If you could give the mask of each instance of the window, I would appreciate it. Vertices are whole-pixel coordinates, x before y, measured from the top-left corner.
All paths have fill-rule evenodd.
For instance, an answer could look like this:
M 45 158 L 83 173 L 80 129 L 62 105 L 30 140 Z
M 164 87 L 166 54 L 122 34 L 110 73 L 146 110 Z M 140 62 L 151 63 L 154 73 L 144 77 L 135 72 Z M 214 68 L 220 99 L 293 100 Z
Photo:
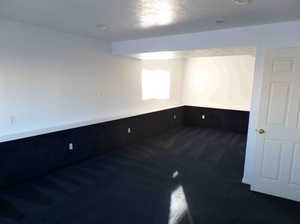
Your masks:
M 142 77 L 142 98 L 143 100 L 156 99 L 169 99 L 170 97 L 170 72 L 163 70 L 143 70 Z

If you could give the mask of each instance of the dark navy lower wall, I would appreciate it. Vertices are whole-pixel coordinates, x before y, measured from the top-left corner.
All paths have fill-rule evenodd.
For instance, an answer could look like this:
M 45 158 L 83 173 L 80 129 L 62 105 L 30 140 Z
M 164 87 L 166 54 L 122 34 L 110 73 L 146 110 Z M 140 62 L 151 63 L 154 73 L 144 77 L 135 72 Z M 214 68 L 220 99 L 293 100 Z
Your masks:
M 188 126 L 198 126 L 206 128 L 210 128 L 236 132 L 246 134 L 248 130 L 249 116 L 249 112 L 247 111 L 228 110 L 224 109 L 217 109 L 201 107 L 188 106 L 184 106 L 184 124 Z M 202 118 L 204 114 L 204 119 Z
M 137 142 L 147 137 L 160 134 L 169 129 L 178 127 L 183 125 L 183 106 L 176 108 L 165 110 L 112 121 L 48 134 L 2 143 L 0 143 L 0 186 L 5 186 L 26 180 L 35 177 L 43 175 L 50 171 L 73 163 L 87 158 L 96 154 L 105 152 L 119 147 Z M 74 148 L 71 152 L 68 147 L 69 143 L 73 143 Z M 128 128 L 131 128 L 131 133 L 128 135 Z M 173 118 L 176 114 L 176 119 Z
M 143 140 L 145 138 L 160 134 L 170 129 L 185 125 L 190 126 L 199 126 L 205 128 L 212 128 L 243 133 L 247 133 L 249 112 L 239 111 L 225 110 L 197 107 L 185 106 L 131 117 L 68 130 L 23 139 L 2 143 L 0 143 L 0 186 L 6 186 L 13 184 L 48 173 L 49 171 L 57 169 L 101 153 Z M 73 143 L 74 148 L 71 152 L 68 147 L 69 143 Z M 131 128 L 131 133 L 128 135 L 128 128 Z M 205 115 L 205 120 L 202 119 L 202 115 Z M 176 119 L 173 118 L 176 114 Z

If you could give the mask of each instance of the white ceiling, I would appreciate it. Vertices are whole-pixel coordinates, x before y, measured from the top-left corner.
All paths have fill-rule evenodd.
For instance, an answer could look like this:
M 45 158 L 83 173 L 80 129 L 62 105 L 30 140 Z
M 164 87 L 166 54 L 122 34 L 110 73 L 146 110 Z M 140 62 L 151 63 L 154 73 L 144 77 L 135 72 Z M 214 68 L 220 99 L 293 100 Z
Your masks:
M 154 52 L 144 53 L 129 55 L 131 57 L 143 60 L 158 60 L 177 59 L 195 58 L 202 57 L 206 57 L 225 56 L 229 56 L 246 55 L 255 56 L 256 54 L 256 47 L 252 47 L 248 46 L 250 47 L 242 47 L 220 48 L 214 48 L 197 50 L 175 51 Z
M 46 27 L 60 31 L 68 32 L 95 38 L 111 40 L 117 40 L 136 39 L 157 36 L 201 31 L 232 27 L 269 23 L 293 20 L 300 20 L 300 0 L 251 0 L 250 4 L 246 6 L 239 6 L 234 4 L 232 0 L 0 0 L 0 17 L 17 21 Z M 106 25 L 108 29 L 104 30 L 96 26 L 100 24 Z M 224 20 L 224 23 L 216 23 L 217 20 Z

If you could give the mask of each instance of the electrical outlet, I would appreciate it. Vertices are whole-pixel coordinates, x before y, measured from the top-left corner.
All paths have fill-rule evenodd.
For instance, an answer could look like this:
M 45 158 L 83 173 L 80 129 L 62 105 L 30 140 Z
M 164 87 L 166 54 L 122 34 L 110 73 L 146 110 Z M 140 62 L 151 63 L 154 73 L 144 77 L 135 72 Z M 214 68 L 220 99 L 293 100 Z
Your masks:
M 176 114 L 174 114 L 173 119 L 176 120 L 177 118 Z
M 132 131 L 131 128 L 128 128 L 128 134 L 131 134 Z
M 73 148 L 73 143 L 69 143 L 69 150 L 72 151 L 73 151 L 74 147 Z
M 205 120 L 207 118 L 205 117 L 207 116 L 203 115 L 201 116 L 202 120 Z

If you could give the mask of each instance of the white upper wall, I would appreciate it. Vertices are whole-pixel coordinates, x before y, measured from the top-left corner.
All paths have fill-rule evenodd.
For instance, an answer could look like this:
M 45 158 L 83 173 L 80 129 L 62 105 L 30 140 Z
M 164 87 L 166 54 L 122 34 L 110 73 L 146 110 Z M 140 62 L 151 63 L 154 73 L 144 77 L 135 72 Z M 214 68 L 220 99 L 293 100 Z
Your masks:
M 185 67 L 185 72 L 183 96 L 183 102 L 185 105 L 235 110 L 250 111 L 255 61 L 255 57 L 246 55 L 242 56 L 228 56 L 206 57 L 187 59 Z
M 10 140 L 99 122 L 148 112 L 174 106 L 181 103 L 180 93 L 181 89 L 181 72 L 180 65 L 176 62 L 176 69 L 172 68 L 175 64 L 170 62 L 163 68 L 172 70 L 171 97 L 167 100 L 142 101 L 141 76 L 143 65 L 141 61 L 125 57 L 111 56 L 111 44 L 102 41 L 80 37 L 24 24 L 1 20 L 0 25 L 1 34 L 0 41 L 0 141 Z

